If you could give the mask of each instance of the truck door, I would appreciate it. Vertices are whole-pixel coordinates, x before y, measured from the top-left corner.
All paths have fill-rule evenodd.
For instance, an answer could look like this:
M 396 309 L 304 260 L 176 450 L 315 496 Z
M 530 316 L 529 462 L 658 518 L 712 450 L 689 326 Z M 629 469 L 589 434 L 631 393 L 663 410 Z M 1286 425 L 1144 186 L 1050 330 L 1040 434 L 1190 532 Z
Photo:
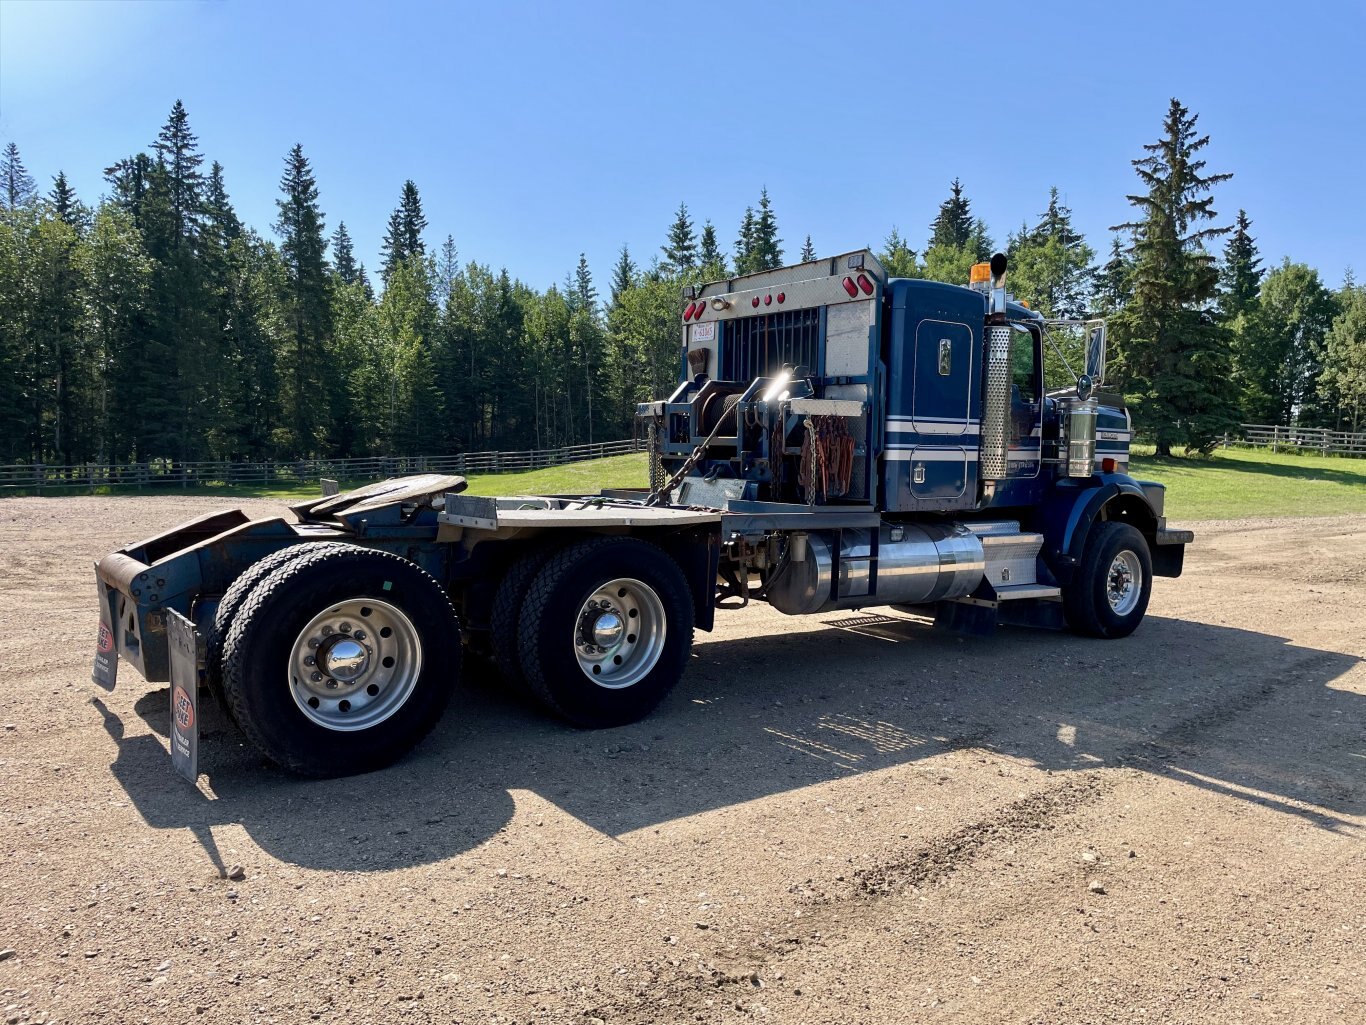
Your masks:
M 953 499 L 964 495 L 968 485 L 968 462 L 976 456 L 979 426 L 972 417 L 973 359 L 974 333 L 967 324 L 935 320 L 923 320 L 916 330 L 911 424 L 916 441 L 910 464 L 910 488 L 913 496 L 920 499 Z

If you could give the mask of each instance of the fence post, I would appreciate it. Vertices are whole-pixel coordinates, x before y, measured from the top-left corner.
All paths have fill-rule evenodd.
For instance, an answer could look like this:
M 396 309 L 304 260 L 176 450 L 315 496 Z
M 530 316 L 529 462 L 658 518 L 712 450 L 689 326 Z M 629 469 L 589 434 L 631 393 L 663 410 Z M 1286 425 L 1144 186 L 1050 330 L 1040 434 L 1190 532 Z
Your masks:
M 41 493 L 44 481 L 44 467 L 42 463 L 35 463 L 33 466 L 35 478 L 35 486 L 37 491 Z

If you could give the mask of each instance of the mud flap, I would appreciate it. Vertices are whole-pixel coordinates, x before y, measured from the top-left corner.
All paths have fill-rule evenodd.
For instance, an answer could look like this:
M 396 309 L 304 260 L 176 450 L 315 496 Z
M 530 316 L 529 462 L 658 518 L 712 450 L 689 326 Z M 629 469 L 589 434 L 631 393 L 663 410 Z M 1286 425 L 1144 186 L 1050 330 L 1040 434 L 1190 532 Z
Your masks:
M 167 610 L 167 620 L 170 678 L 170 746 L 172 765 L 175 771 L 193 784 L 197 784 L 198 773 L 199 711 L 198 707 L 200 668 L 203 662 L 203 640 L 192 621 L 173 610 Z
M 100 615 L 98 632 L 97 649 L 92 668 L 92 679 L 100 687 L 111 692 L 115 688 L 119 661 L 113 629 L 113 619 L 111 611 L 111 604 L 118 592 L 106 586 L 97 574 L 97 585 L 100 596 Z

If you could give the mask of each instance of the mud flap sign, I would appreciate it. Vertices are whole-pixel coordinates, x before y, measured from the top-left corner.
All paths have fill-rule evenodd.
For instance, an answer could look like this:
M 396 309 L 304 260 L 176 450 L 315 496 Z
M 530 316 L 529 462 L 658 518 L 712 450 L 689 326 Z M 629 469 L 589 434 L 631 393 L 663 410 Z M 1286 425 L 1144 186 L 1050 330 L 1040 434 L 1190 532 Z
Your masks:
M 197 784 L 198 770 L 199 714 L 198 705 L 201 638 L 192 622 L 174 610 L 168 610 L 167 627 L 170 661 L 170 745 L 172 764 L 175 771 L 193 784 Z

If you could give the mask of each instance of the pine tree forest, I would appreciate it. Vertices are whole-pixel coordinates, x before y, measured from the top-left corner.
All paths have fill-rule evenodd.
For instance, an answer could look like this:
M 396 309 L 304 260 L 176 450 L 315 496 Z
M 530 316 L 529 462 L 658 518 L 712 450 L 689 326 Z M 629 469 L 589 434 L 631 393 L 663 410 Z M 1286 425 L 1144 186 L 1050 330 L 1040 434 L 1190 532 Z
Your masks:
M 865 240 L 831 239 L 828 252 L 803 231 L 783 234 L 769 191 L 762 187 L 731 236 L 710 220 L 697 221 L 685 201 L 661 220 L 661 244 L 641 260 L 624 245 L 606 278 L 596 278 L 585 257 L 567 260 L 564 282 L 543 291 L 459 253 L 452 234 L 435 246 L 417 182 L 398 185 L 378 268 L 359 263 L 346 222 L 323 208 L 326 188 L 297 144 L 282 159 L 275 221 L 253 228 L 234 212 L 226 169 L 203 153 L 184 107 L 177 101 L 147 148 L 105 167 L 106 194 L 93 202 L 77 195 L 63 172 L 43 186 L 29 173 L 15 141 L 0 148 L 0 462 L 62 464 L 426 454 L 555 447 L 631 436 L 635 403 L 667 394 L 679 375 L 680 287 L 853 249 Z M 1053 187 L 998 245 L 958 178 L 951 182 L 920 250 L 894 226 L 875 250 L 890 274 L 966 284 L 969 268 L 1000 248 L 1010 256 L 1010 291 L 1050 318 L 1106 316 L 1111 324 L 1111 389 L 1125 392 L 1141 436 L 1163 452 L 1206 449 L 1241 421 L 1366 430 L 1366 289 L 1350 275 L 1335 289 L 1318 270 L 1288 258 L 1268 265 L 1256 247 L 1255 211 L 1224 212 L 1216 202 L 1230 169 L 1206 167 L 1199 117 L 1174 99 L 1151 141 L 1136 148 L 1131 214 L 1104 242 L 1084 239 L 1059 187 Z

